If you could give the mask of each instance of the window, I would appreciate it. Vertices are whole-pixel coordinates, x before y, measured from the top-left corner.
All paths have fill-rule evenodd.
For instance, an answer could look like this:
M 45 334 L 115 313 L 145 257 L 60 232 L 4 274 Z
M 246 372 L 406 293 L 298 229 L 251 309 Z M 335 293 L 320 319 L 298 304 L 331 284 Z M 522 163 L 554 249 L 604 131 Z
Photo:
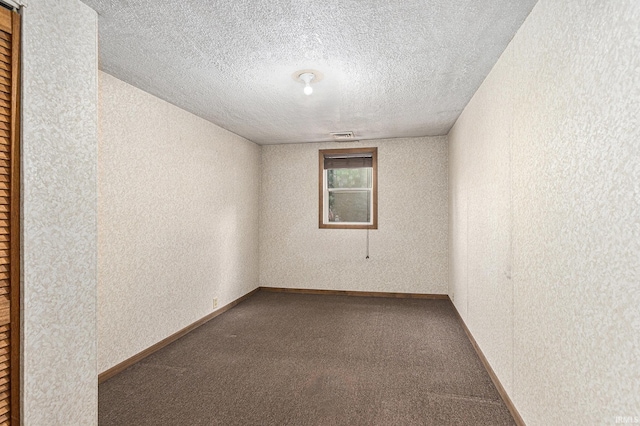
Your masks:
M 332 149 L 319 151 L 319 228 L 356 229 L 377 229 L 377 148 L 356 148 L 352 149 Z

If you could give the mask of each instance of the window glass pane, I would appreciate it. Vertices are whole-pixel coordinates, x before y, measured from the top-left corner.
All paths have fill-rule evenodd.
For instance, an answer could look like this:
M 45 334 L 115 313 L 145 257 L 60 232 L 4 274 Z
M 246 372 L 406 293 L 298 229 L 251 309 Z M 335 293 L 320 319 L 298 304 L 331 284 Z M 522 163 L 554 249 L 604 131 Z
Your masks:
M 370 210 L 371 202 L 371 191 L 329 191 L 329 222 L 354 222 L 369 223 L 371 214 Z
M 372 168 L 343 168 L 339 169 L 327 169 L 327 188 L 371 188 L 371 184 Z

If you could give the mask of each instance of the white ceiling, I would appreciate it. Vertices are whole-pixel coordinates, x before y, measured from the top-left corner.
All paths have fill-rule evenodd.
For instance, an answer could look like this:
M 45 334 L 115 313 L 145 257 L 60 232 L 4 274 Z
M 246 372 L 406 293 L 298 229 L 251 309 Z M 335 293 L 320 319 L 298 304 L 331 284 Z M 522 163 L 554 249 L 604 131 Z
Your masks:
M 259 144 L 330 141 L 329 132 L 353 131 L 357 139 L 370 139 L 440 135 L 446 134 L 533 7 L 537 0 L 324 0 L 320 1 L 262 0 L 182 0 L 83 0 L 99 14 L 100 69 L 110 74 Z M 312 96 L 303 95 L 303 85 L 291 77 L 296 70 L 318 69 L 325 77 L 315 85 Z

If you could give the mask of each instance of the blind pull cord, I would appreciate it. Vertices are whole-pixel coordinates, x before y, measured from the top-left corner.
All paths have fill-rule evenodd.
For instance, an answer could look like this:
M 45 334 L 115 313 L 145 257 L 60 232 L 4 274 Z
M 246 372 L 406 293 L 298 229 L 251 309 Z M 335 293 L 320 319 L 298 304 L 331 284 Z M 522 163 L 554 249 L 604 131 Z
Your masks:
M 369 230 L 367 227 L 366 232 L 366 259 L 369 259 Z

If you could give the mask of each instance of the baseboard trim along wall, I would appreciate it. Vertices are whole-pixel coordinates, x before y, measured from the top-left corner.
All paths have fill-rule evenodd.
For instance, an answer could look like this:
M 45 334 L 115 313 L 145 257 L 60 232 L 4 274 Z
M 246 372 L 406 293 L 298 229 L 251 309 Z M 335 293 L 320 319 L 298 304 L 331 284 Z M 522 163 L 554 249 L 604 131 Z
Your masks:
M 272 287 L 259 287 L 260 291 L 305 294 L 328 295 L 336 295 L 362 297 L 396 298 L 429 299 L 449 299 L 449 296 L 445 294 L 432 294 L 410 293 L 399 293 L 379 292 L 357 291 L 331 290 L 309 289 L 286 288 Z
M 348 291 L 334 290 L 299 289 L 289 288 L 266 287 L 260 287 L 252 291 L 206 316 L 173 334 L 146 349 L 108 369 L 98 375 L 98 383 L 102 383 L 112 377 L 138 362 L 182 337 L 198 327 L 227 311 L 259 291 L 291 293 L 326 295 L 340 295 L 362 297 L 403 298 L 426 299 L 449 299 L 448 295 L 444 294 L 389 293 L 383 292 Z
M 102 383 L 110 378 L 123 371 L 127 368 L 147 357 L 187 334 L 195 329 L 239 304 L 260 290 L 257 288 L 211 313 L 155 344 L 133 356 L 106 370 L 98 375 L 98 383 Z
M 513 417 L 518 426 L 526 426 L 523 420 L 474 338 L 455 306 L 446 294 L 395 293 L 358 291 L 328 290 L 266 287 L 259 287 L 226 305 L 142 351 L 118 364 L 99 374 L 97 382 L 102 383 L 122 371 L 175 341 L 214 318 L 229 310 L 259 291 L 283 293 L 290 293 L 324 295 L 336 295 L 362 297 L 394 298 L 403 299 L 432 299 L 449 300 L 453 307 L 458 319 L 478 356 L 483 364 L 496 388 Z
M 458 311 L 454 303 L 450 301 L 458 318 L 458 319 L 470 341 L 473 347 L 488 373 L 498 392 L 512 415 L 517 426 L 527 426 L 517 410 L 488 361 Z

